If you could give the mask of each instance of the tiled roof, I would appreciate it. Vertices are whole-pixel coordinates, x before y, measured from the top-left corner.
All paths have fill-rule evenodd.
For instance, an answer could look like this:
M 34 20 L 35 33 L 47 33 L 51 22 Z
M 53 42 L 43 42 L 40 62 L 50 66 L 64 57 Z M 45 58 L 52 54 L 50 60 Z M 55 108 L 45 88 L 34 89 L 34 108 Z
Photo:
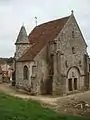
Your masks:
M 62 29 L 69 18 L 70 17 L 65 17 L 60 19 L 59 19 L 45 23 L 35 27 L 31 33 L 29 35 L 29 39 L 32 44 L 35 44 L 30 48 L 29 48 L 27 52 L 20 58 L 16 61 L 30 61 L 34 59 L 35 57 L 41 50 L 46 44 L 47 43 L 55 38 Z

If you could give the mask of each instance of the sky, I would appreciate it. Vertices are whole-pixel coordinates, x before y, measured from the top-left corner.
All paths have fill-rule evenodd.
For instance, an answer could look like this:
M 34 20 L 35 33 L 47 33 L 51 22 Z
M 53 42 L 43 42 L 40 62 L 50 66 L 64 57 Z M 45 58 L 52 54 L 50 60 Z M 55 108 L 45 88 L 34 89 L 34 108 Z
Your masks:
M 0 0 L 0 57 L 13 57 L 14 55 L 15 50 L 15 46 L 14 44 L 16 40 L 21 27 L 24 23 L 25 29 L 26 27 L 27 34 L 29 34 L 36 24 L 35 23 L 35 17 L 37 17 L 37 24 L 39 24 L 52 20 L 57 19 L 62 17 L 67 16 L 71 14 L 71 10 L 74 10 L 74 15 L 81 30 L 81 32 L 82 32 L 86 42 L 88 45 L 88 52 L 90 56 L 90 0 Z

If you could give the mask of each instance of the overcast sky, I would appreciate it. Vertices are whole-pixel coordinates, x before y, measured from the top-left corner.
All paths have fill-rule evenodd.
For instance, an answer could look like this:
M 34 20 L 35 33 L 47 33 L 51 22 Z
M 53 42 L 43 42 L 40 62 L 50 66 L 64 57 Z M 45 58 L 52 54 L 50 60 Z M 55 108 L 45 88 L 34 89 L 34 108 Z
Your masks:
M 14 44 L 15 42 L 21 26 L 24 24 L 26 28 L 27 32 L 28 35 L 35 26 L 35 18 L 33 17 L 37 16 L 38 18 L 38 24 L 40 24 L 47 21 L 59 18 L 70 15 L 72 9 L 74 10 L 74 14 L 79 25 L 83 34 L 87 44 L 88 44 L 88 51 L 90 56 L 90 0 L 0 0 L 0 57 L 9 57 L 14 55 L 15 50 L 15 46 Z

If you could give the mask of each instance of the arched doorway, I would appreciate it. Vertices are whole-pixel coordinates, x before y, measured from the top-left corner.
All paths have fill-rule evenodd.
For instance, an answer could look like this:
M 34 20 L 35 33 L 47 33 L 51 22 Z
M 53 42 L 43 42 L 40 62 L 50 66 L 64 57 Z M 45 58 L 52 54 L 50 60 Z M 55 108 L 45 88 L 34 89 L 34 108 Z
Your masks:
M 68 82 L 67 81 L 68 87 L 68 91 L 78 90 L 80 85 L 80 72 L 78 68 L 76 67 L 72 67 L 68 70 L 67 74 Z

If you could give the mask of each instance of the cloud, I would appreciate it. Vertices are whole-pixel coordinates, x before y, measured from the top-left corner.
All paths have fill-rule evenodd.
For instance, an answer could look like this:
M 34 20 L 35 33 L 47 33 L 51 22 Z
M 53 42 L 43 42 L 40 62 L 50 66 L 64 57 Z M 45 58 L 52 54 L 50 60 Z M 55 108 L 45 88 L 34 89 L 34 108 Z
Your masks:
M 44 22 L 65 16 L 67 16 L 71 14 L 70 12 L 73 8 L 76 19 L 87 42 L 89 43 L 90 39 L 90 33 L 89 35 L 90 27 L 90 6 L 90 0 L 53 0 L 37 0 L 39 1 L 33 0 L 0 0 L 0 56 L 4 57 L 8 57 L 13 56 L 15 49 L 14 43 L 19 32 L 21 25 L 24 23 L 27 30 L 28 35 L 32 29 L 33 29 L 35 25 L 35 21 L 34 17 L 37 16 L 38 18 L 38 24 L 40 24 Z M 90 54 L 90 45 L 88 49 L 88 50 Z

